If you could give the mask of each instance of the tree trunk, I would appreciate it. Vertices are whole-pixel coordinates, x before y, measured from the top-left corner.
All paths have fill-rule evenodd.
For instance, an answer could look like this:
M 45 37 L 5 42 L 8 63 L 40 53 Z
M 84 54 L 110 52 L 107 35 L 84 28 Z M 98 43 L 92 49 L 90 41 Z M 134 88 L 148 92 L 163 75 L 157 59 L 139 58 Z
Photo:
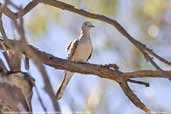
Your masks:
M 20 72 L 15 72 L 17 73 L 0 74 L 0 114 L 11 114 L 25 112 L 32 112 L 31 102 L 32 94 L 32 89 L 34 85 L 34 79 L 26 73 Z

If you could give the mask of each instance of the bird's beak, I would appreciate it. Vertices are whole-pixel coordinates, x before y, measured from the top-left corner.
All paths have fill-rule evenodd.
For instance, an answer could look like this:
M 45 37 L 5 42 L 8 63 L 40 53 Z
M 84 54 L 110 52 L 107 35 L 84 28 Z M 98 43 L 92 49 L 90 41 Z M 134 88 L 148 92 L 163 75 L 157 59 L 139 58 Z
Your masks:
M 96 26 L 93 25 L 88 25 L 92 28 Z

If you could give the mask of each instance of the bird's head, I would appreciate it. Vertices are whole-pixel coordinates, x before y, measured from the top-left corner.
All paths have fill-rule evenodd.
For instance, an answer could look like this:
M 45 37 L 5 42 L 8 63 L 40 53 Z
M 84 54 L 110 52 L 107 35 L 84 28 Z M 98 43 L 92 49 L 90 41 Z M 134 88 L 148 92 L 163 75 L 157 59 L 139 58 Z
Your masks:
M 89 32 L 90 29 L 94 27 L 94 25 L 90 22 L 87 21 L 83 23 L 82 26 L 82 30 L 85 32 Z

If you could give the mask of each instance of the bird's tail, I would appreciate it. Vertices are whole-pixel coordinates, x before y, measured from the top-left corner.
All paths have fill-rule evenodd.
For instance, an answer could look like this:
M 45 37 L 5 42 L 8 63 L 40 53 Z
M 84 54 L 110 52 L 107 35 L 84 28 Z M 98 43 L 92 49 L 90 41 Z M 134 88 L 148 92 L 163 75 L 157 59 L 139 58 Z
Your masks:
M 66 71 L 65 74 L 64 79 L 61 84 L 56 94 L 56 97 L 58 100 L 61 99 L 65 89 L 73 74 L 72 72 Z

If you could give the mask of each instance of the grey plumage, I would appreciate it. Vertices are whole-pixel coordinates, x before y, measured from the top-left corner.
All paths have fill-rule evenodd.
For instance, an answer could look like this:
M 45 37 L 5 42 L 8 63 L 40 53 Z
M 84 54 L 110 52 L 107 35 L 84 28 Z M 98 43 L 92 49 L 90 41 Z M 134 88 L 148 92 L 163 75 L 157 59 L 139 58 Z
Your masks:
M 81 32 L 79 38 L 78 38 L 74 40 L 68 45 L 67 49 L 68 57 L 67 59 L 72 61 L 83 62 L 87 62 L 87 61 L 90 57 L 92 53 L 92 49 L 93 49 L 90 37 L 90 28 L 95 27 L 89 22 L 84 22 L 82 26 Z M 60 99 L 61 98 L 66 87 L 73 74 L 73 73 L 69 71 L 65 71 L 65 74 L 64 79 L 61 84 L 56 94 L 57 99 Z

